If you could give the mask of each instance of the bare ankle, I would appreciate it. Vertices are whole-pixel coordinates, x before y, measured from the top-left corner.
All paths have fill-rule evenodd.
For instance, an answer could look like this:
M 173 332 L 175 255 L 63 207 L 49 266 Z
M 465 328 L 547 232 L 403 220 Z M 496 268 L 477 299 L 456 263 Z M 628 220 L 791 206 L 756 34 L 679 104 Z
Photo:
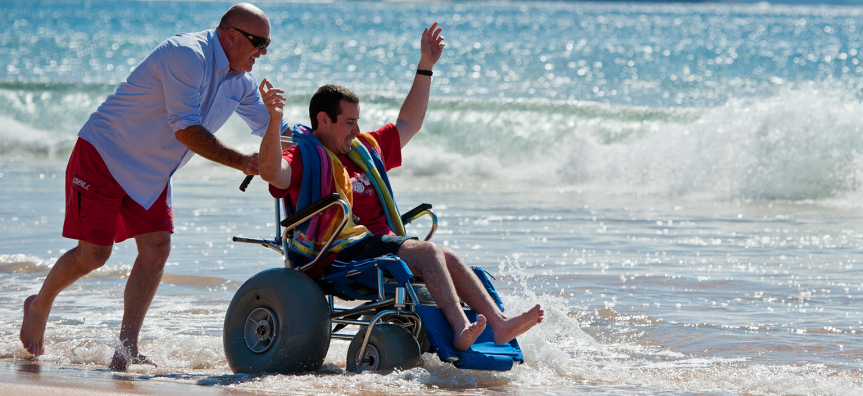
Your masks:
M 460 332 L 454 332 L 453 347 L 458 350 L 463 351 L 468 349 L 485 330 L 487 322 L 483 315 L 479 315 L 477 321 L 470 324 Z

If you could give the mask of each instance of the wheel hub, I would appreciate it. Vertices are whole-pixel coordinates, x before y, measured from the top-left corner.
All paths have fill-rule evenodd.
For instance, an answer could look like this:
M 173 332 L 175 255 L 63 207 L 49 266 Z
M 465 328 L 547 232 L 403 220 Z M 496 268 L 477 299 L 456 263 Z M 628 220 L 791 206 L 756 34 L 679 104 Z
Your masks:
M 357 367 L 360 372 L 365 371 L 377 371 L 380 364 L 380 357 L 378 349 L 372 344 L 368 344 L 365 351 L 363 355 L 359 360 Z
M 251 351 L 257 353 L 262 353 L 267 351 L 276 341 L 278 334 L 277 327 L 278 319 L 272 311 L 266 308 L 261 307 L 254 310 L 250 313 L 245 324 L 244 337 L 246 344 Z

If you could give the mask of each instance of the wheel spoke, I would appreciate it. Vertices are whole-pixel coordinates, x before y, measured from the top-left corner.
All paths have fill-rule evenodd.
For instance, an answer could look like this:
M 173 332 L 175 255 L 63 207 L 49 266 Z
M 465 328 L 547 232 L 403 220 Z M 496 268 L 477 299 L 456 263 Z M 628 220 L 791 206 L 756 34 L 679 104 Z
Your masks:
M 278 336 L 275 331 L 276 321 L 276 315 L 266 308 L 261 307 L 252 311 L 247 318 L 245 329 L 245 338 L 246 344 L 251 351 L 257 353 L 262 353 L 268 350 L 272 345 L 276 343 Z

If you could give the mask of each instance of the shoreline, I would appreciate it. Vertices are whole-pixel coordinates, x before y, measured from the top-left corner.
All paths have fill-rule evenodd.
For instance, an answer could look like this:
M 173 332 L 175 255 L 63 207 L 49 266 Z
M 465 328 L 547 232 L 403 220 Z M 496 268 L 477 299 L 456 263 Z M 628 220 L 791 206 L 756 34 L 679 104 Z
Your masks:
M 0 394 L 7 396 L 27 396 L 38 394 L 85 396 L 120 395 L 163 395 L 168 396 L 180 394 L 211 395 L 256 395 L 260 392 L 246 391 L 217 386 L 218 377 L 213 382 L 205 384 L 176 382 L 162 379 L 157 375 L 143 375 L 132 373 L 116 372 L 106 368 L 93 365 L 61 365 L 21 359 L 3 359 L 0 363 Z M 199 381 L 210 377 L 202 377 Z

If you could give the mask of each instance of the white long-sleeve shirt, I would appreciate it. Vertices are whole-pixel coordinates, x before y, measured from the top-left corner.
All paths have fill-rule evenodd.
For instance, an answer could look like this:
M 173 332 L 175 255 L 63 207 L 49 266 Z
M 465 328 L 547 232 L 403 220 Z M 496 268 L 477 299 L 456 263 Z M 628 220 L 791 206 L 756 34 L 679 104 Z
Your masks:
M 99 152 L 112 175 L 131 198 L 148 210 L 169 182 L 172 174 L 195 154 L 176 139 L 174 132 L 199 124 L 212 133 L 218 131 L 235 111 L 252 128 L 252 134 L 261 136 L 265 131 L 270 118 L 257 90 L 257 83 L 252 73 L 238 73 L 230 70 L 228 60 L 214 29 L 201 32 L 175 35 L 158 45 L 130 74 L 92 115 L 79 132 L 79 136 L 92 144 Z M 289 128 L 288 122 L 282 121 L 282 132 Z

